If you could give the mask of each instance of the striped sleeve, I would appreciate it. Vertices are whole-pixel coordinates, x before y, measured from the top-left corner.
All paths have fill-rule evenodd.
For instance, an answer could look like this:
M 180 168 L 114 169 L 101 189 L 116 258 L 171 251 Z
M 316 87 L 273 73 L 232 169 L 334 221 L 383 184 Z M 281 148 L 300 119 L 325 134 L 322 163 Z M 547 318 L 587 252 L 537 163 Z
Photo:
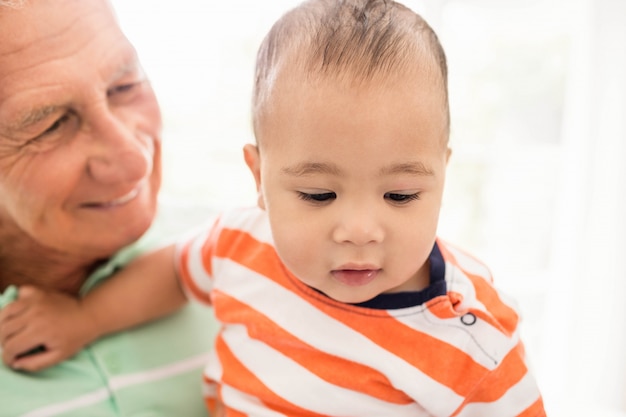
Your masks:
M 204 304 L 211 304 L 211 292 L 213 288 L 213 280 L 212 255 L 220 228 L 220 222 L 218 218 L 208 230 L 204 230 L 200 233 L 184 241 L 180 242 L 177 247 L 176 263 L 179 279 L 185 292 L 189 298 Z

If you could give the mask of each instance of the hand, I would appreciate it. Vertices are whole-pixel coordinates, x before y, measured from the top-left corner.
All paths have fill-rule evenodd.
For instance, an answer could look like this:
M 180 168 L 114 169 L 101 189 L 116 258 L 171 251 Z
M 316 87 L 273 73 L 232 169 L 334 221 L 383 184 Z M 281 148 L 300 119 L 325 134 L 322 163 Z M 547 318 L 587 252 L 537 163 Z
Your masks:
M 18 370 L 29 371 L 38 371 L 56 364 L 72 356 L 79 351 L 96 337 L 90 322 L 90 316 L 83 310 L 80 300 L 62 293 L 47 291 L 31 286 L 21 286 L 16 300 L 0 310 L 0 344 L 3 350 L 2 359 L 8 366 Z

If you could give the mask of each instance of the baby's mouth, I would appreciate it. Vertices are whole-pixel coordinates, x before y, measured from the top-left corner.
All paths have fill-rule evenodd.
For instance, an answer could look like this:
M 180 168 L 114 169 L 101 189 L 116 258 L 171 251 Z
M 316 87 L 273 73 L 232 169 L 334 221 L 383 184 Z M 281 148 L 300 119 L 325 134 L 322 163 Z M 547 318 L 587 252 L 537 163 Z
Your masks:
M 350 286 L 361 286 L 366 285 L 373 281 L 377 276 L 381 269 L 338 269 L 331 272 L 334 278 L 343 284 Z

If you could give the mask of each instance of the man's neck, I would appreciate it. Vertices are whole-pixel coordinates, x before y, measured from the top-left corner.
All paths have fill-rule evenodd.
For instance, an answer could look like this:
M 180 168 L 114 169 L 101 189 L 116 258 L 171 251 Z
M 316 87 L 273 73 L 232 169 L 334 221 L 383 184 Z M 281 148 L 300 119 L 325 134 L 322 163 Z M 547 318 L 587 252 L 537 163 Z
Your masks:
M 33 285 L 74 295 L 78 294 L 80 289 L 90 274 L 98 264 L 97 260 L 74 257 L 57 251 L 44 248 L 36 243 L 23 241 L 19 242 L 0 239 L 0 291 L 4 291 L 9 285 Z

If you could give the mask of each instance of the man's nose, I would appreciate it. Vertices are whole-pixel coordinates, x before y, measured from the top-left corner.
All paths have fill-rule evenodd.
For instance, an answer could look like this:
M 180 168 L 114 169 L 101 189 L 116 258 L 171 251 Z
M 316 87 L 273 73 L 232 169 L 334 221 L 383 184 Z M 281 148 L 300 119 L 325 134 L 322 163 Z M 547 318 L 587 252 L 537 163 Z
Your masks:
M 382 241 L 384 237 L 384 230 L 382 220 L 371 207 L 360 207 L 358 208 L 349 208 L 343 211 L 337 222 L 333 232 L 333 239 L 338 243 L 351 243 L 358 246 L 363 246 L 372 243 L 378 243 Z
M 148 175 L 153 170 L 154 140 L 145 133 L 137 131 L 112 115 L 107 115 L 92 131 L 91 144 L 92 146 L 87 164 L 87 169 L 92 178 L 101 183 L 110 184 L 137 182 Z

